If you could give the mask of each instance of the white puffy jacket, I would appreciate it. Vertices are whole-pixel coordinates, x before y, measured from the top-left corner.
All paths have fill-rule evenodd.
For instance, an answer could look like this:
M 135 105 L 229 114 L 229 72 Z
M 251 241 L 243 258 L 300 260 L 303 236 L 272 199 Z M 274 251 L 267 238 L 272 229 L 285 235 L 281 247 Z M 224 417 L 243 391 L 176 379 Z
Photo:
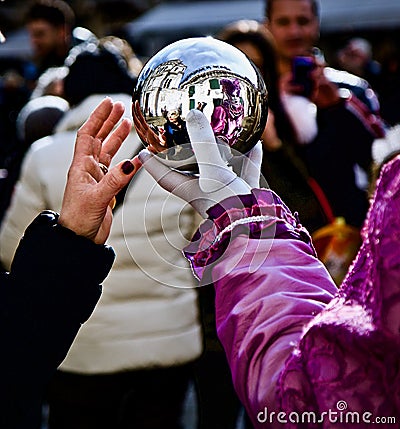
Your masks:
M 142 168 L 135 177 L 126 194 L 124 202 L 116 211 L 108 243 L 115 249 L 117 257 L 112 270 L 103 285 L 103 294 L 92 316 L 82 327 L 61 368 L 69 371 L 88 374 L 105 373 L 151 367 L 177 365 L 189 362 L 200 355 L 202 347 L 197 298 L 194 288 L 196 283 L 181 251 L 197 225 L 193 211 L 179 199 L 166 193 Z M 76 132 L 104 96 L 96 95 L 90 97 L 66 114 L 58 125 L 55 134 L 35 142 L 27 153 L 11 204 L 4 220 L 0 234 L 0 257 L 5 265 L 9 265 L 19 240 L 28 224 L 43 209 L 60 210 L 67 172 L 72 158 Z M 116 163 L 133 155 L 141 143 L 133 130 L 112 162 Z M 116 93 L 111 99 L 123 101 L 126 106 L 126 116 L 130 116 L 131 96 Z

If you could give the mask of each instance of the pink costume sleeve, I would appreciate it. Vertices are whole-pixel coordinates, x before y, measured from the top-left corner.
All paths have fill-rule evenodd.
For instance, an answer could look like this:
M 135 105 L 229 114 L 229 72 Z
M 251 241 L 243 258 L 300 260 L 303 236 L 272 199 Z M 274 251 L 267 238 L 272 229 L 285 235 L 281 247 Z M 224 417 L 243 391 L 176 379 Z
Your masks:
M 226 115 L 227 117 L 225 110 L 222 106 L 216 106 L 212 114 L 211 121 L 211 126 L 215 134 L 219 134 L 223 132 L 224 132 L 226 125 L 227 120 Z
M 377 416 L 400 417 L 399 342 L 400 311 L 400 255 L 399 248 L 400 232 L 399 157 L 386 167 L 363 230 L 364 243 L 339 293 L 333 298 L 337 290 L 328 273 L 316 257 L 308 235 L 275 194 L 267 190 L 253 190 L 252 195 L 240 196 L 230 202 L 232 208 L 226 212 L 218 205 L 209 210 L 210 218 L 203 224 L 185 251 L 195 272 L 206 283 L 213 280 L 216 292 L 216 316 L 218 335 L 225 349 L 236 390 L 256 428 L 352 428 L 351 422 L 336 426 L 331 420 L 343 413 L 341 418 L 357 418 L 356 414 L 346 415 L 343 411 L 358 413 L 359 423 L 353 427 L 367 428 Z M 378 427 L 397 427 L 382 424 Z

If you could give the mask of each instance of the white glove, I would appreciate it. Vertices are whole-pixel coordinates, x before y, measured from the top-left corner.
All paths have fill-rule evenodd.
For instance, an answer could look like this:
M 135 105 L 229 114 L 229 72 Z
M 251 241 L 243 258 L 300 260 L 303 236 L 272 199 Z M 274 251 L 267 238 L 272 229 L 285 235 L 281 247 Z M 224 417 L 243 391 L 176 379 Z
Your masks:
M 188 202 L 203 218 L 207 218 L 207 210 L 228 197 L 237 195 L 248 194 L 251 189 L 259 186 L 260 172 L 262 157 L 262 147 L 260 142 L 249 152 L 247 156 L 243 155 L 231 159 L 232 168 L 228 167 L 226 162 L 222 158 L 211 127 L 206 117 L 201 111 L 194 109 L 189 112 L 186 117 L 186 124 L 192 147 L 196 157 L 199 168 L 199 177 L 191 176 L 172 170 L 166 166 L 147 150 L 140 151 L 139 157 L 144 167 L 164 189 Z

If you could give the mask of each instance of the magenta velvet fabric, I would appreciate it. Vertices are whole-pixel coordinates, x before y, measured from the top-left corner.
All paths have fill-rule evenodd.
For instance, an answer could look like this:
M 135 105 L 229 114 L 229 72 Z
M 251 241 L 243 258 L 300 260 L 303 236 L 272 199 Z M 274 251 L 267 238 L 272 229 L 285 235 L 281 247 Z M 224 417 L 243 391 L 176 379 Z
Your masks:
M 400 334 L 400 191 L 400 156 L 384 166 L 363 230 L 363 244 L 339 291 L 321 262 L 317 259 L 309 237 L 297 220 L 273 192 L 268 190 L 253 190 L 251 195 L 231 199 L 228 211 L 220 205 L 210 209 L 210 219 L 203 224 L 185 253 L 202 282 L 213 280 L 215 286 L 217 332 L 226 352 L 236 390 L 256 428 L 369 428 L 375 420 L 381 429 L 399 427 L 400 421 Z M 225 229 L 232 222 L 261 214 L 274 216 L 273 220 L 246 223 L 230 230 Z

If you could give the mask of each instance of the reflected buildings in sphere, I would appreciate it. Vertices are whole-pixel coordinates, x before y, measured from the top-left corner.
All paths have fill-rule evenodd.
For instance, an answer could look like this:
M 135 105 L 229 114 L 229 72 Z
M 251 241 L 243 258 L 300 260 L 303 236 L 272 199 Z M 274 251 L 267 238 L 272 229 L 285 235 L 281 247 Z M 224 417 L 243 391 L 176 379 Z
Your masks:
M 139 76 L 133 99 L 139 101 L 140 108 L 147 123 L 167 149 L 158 155 L 170 166 L 182 170 L 189 170 L 197 164 L 190 146 L 189 138 L 186 130 L 185 117 L 190 110 L 198 108 L 208 118 L 218 140 L 225 143 L 235 151 L 246 153 L 256 144 L 262 133 L 267 117 L 267 92 L 265 84 L 259 72 L 241 51 L 226 43 L 209 37 L 200 37 L 180 40 L 164 48 L 148 61 Z

